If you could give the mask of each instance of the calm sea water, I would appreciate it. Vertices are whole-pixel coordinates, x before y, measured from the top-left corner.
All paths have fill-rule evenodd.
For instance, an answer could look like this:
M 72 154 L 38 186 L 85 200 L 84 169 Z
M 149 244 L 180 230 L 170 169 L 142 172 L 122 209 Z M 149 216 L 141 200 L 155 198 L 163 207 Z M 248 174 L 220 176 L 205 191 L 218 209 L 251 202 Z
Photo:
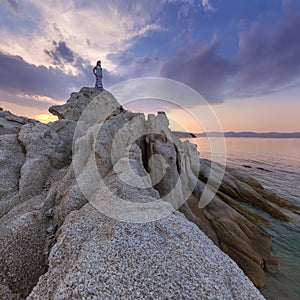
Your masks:
M 265 188 L 299 205 L 300 207 L 300 139 L 272 139 L 250 138 L 226 138 L 227 158 L 227 165 L 233 167 L 243 170 L 247 174 L 258 180 Z M 298 217 L 298 224 L 287 222 L 282 222 L 271 217 L 267 214 L 248 205 L 248 208 L 265 217 L 272 223 L 271 227 L 261 228 L 271 235 L 272 239 L 271 249 L 273 253 L 279 261 L 279 272 L 276 274 L 267 274 L 267 279 L 266 286 L 260 290 L 267 299 L 294 300 L 300 299 L 300 222 Z M 201 156 L 213 160 L 210 144 L 207 138 L 189 139 L 192 143 L 197 144 Z M 250 166 L 252 168 L 246 168 L 242 165 Z M 218 157 L 217 149 L 214 153 Z M 210 138 L 210 142 L 214 141 Z M 263 168 L 263 170 L 256 168 Z

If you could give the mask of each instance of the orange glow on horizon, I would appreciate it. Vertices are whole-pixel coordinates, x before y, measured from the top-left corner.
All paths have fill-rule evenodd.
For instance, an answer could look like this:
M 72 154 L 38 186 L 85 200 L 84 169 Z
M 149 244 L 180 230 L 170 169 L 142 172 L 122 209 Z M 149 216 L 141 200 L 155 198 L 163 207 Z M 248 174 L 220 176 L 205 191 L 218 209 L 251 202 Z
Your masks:
M 273 96 L 231 100 L 228 100 L 223 103 L 212 105 L 211 106 L 215 113 L 223 131 L 232 131 L 277 132 L 300 132 L 300 120 L 299 116 L 300 106 L 300 101 L 293 100 L 284 102 L 279 96 Z M 165 110 L 170 122 L 170 127 L 172 130 L 185 131 L 196 133 L 210 130 L 205 130 L 204 125 L 210 121 L 206 116 L 204 107 L 189 108 L 185 110 L 179 107 L 173 106 L 168 107 L 161 101 L 152 106 L 154 107 L 146 106 L 150 103 L 137 103 L 137 102 L 126 108 L 135 112 L 155 113 Z M 8 102 L 0 101 L 0 107 L 16 115 L 23 116 L 35 119 L 45 123 L 57 120 L 57 116 L 52 116 L 46 109 L 33 107 L 28 107 Z
M 35 119 L 43 123 L 47 123 L 56 121 L 57 119 L 58 121 L 58 117 L 50 114 L 37 114 L 39 115 L 35 115 L 34 118 Z

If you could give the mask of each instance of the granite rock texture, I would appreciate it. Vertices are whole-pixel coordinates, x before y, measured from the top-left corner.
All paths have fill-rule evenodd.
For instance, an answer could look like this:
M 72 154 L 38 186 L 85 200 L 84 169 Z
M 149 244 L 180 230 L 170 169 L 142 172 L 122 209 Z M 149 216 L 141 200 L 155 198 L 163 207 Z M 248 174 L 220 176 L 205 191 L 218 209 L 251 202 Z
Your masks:
M 180 140 L 168 129 L 168 119 L 164 113 L 148 116 L 124 110 L 110 92 L 83 87 L 78 93 L 73 93 L 66 104 L 48 109 L 60 119 L 46 124 L 9 115 L 12 120 L 8 121 L 6 112 L 0 112 L 0 124 L 13 129 L 0 135 L 0 253 L 0 297 L 7 299 L 112 299 L 120 298 L 137 299 L 147 298 L 217 299 L 264 299 L 254 285 L 261 287 L 264 283 L 264 269 L 275 270 L 278 265 L 270 250 L 270 239 L 257 225 L 269 225 L 267 220 L 248 211 L 240 205 L 240 201 L 248 202 L 283 220 L 291 220 L 291 214 L 286 214 L 285 209 L 298 214 L 299 209 L 288 201 L 264 190 L 258 182 L 233 170 L 227 169 L 219 189 L 213 190 L 219 178 L 208 179 L 212 167 L 218 175 L 222 167 L 200 158 L 195 145 Z M 199 206 L 199 201 L 206 190 L 214 194 L 212 201 L 204 207 Z
M 27 299 L 147 299 L 151 298 L 158 299 L 164 298 L 191 299 L 264 299 L 259 292 L 233 261 L 220 250 L 192 223 L 187 221 L 181 213 L 175 212 L 168 217 L 158 221 L 144 224 L 132 224 L 125 222 L 118 222 L 101 214 L 91 205 L 87 204 L 78 211 L 72 212 L 66 219 L 60 230 L 60 235 L 50 254 L 48 272 L 43 275 Z

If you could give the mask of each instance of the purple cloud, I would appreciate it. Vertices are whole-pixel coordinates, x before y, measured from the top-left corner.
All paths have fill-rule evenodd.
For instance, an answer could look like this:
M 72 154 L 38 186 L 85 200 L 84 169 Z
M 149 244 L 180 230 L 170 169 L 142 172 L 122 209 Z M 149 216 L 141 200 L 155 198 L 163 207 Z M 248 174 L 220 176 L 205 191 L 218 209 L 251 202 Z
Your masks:
M 210 43 L 204 47 L 187 46 L 185 49 L 179 51 L 170 59 L 161 66 L 160 75 L 169 78 L 181 81 L 192 87 L 205 97 L 207 101 L 212 103 L 221 102 L 225 99 L 241 97 L 250 97 L 268 94 L 290 87 L 300 84 L 300 40 L 299 36 L 300 20 L 300 11 L 288 9 L 285 5 L 284 12 L 284 16 L 280 22 L 272 29 L 268 31 L 264 30 L 261 24 L 253 23 L 249 29 L 239 33 L 239 46 L 237 56 L 231 60 L 218 54 L 220 45 L 220 41 L 216 38 Z
M 50 97 L 56 99 L 60 99 L 66 96 L 66 92 L 72 85 L 70 76 L 65 74 L 57 68 L 47 68 L 43 66 L 35 66 L 24 61 L 22 57 L 18 56 L 7 55 L 0 52 L 0 87 L 1 89 L 11 93 L 23 93 L 29 95 L 33 94 Z
M 75 55 L 73 51 L 68 47 L 64 41 L 59 41 L 58 43 L 54 41 L 53 42 L 54 50 L 46 50 L 45 48 L 44 52 L 51 58 L 52 58 L 54 64 L 57 65 L 62 65 L 65 63 L 73 63 L 75 60 Z
M 45 101 L 39 102 L 38 97 L 48 97 L 52 99 L 63 101 L 68 98 L 71 92 L 78 90 L 84 86 L 94 86 L 94 76 L 92 72 L 92 67 L 84 61 L 81 57 L 77 56 L 74 65 L 76 67 L 80 70 L 80 74 L 76 76 L 69 75 L 57 68 L 41 66 L 37 66 L 27 63 L 22 57 L 5 54 L 0 52 L 0 100 L 39 108 L 47 108 L 54 103 Z M 104 84 L 105 88 L 126 78 L 120 76 L 111 74 L 104 68 Z
M 19 7 L 19 6 L 15 0 L 6 0 L 6 1 L 14 13 L 18 15 L 20 10 Z
M 238 77 L 233 93 L 239 96 L 250 96 L 271 93 L 277 90 L 296 84 L 300 84 L 300 38 L 299 34 L 300 22 L 300 13 L 296 12 L 285 16 L 285 17 L 270 33 L 266 33 L 260 24 L 253 24 L 250 30 L 239 33 L 239 52 L 237 61 L 239 68 Z
M 178 52 L 172 59 L 162 65 L 160 71 L 161 76 L 180 81 L 188 85 L 200 93 L 208 102 L 213 103 L 221 102 L 225 93 L 225 84 L 226 80 L 233 76 L 237 69 L 236 65 L 227 59 L 221 56 L 217 53 L 219 42 L 218 38 L 214 38 L 211 43 L 203 47 L 190 46 Z

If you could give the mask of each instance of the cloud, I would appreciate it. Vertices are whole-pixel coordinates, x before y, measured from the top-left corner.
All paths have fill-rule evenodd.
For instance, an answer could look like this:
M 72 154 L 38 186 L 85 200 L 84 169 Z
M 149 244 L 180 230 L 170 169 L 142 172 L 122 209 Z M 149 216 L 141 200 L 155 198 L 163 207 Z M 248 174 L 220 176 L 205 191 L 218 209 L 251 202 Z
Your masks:
M 47 55 L 52 58 L 54 64 L 57 65 L 62 65 L 65 63 L 72 63 L 75 61 L 74 54 L 70 48 L 66 45 L 66 42 L 62 41 L 57 42 L 53 41 L 54 50 L 44 50 Z
M 19 6 L 15 0 L 6 0 L 6 1 L 12 10 L 16 15 L 18 15 L 20 11 Z
M 299 37 L 300 19 L 300 11 L 296 12 L 289 12 L 275 27 L 271 32 L 265 32 L 263 26 L 257 23 L 253 23 L 250 29 L 239 34 L 239 52 L 237 60 L 239 67 L 239 71 L 237 75 L 237 81 L 234 87 L 234 93 L 238 96 L 250 96 L 267 94 L 293 85 L 300 84 L 300 76 L 299 72 L 300 68 L 300 41 Z
M 184 49 L 177 52 L 173 58 L 161 66 L 160 73 L 161 76 L 180 81 L 191 87 L 200 93 L 208 102 L 213 103 L 222 102 L 226 91 L 223 89 L 227 80 L 235 74 L 237 67 L 234 63 L 216 53 L 220 44 L 218 37 L 214 37 L 212 41 L 207 45 L 203 47 L 192 45 L 190 45 Z
M 129 38 L 140 37 L 144 37 L 148 35 L 149 33 L 150 32 L 157 31 L 159 32 L 166 31 L 166 29 L 157 24 L 147 24 L 147 25 L 139 29 L 139 30 L 128 36 L 126 37 Z
M 293 1 L 284 1 L 283 6 L 283 18 L 267 31 L 260 23 L 252 23 L 250 27 L 243 31 L 238 33 L 238 50 L 231 60 L 220 54 L 220 40 L 215 37 L 210 43 L 205 46 L 200 47 L 194 44 L 190 44 L 176 53 L 176 54 L 161 65 L 160 75 L 169 78 L 181 81 L 192 87 L 205 97 L 208 102 L 215 103 L 219 102 L 232 98 L 240 98 L 260 96 L 273 93 L 295 86 L 300 86 L 300 41 L 299 37 L 300 19 L 300 11 L 292 8 Z
M 214 7 L 212 5 L 210 0 L 202 0 L 202 5 L 204 9 L 206 12 L 213 11 L 214 11 Z
M 211 5 L 211 0 L 200 0 L 202 1 L 196 0 L 164 0 L 164 3 L 180 4 L 180 7 L 178 11 L 177 18 L 179 20 L 188 16 L 191 10 L 197 8 L 195 9 L 201 8 L 206 12 L 214 12 L 215 10 L 212 4 Z
M 154 32 L 167 31 L 168 17 L 176 18 L 176 13 L 186 16 L 199 10 L 202 17 L 204 11 L 209 12 L 214 11 L 214 2 L 207 0 L 154 0 L 150 2 L 145 0 L 124 1 L 120 0 L 105 1 L 55 0 L 42 1 L 38 0 L 28 0 L 21 4 L 21 16 L 12 18 L 14 27 L 0 28 L 1 47 L 0 60 L 0 78 L 1 100 L 4 96 L 11 101 L 29 101 L 29 98 L 44 105 L 54 99 L 59 100 L 67 98 L 70 92 L 86 85 L 93 86 L 94 78 L 91 69 L 97 60 L 101 58 L 104 68 L 104 83 L 106 87 L 123 80 L 139 76 L 155 76 L 159 70 L 159 75 L 181 81 L 197 90 L 211 103 L 219 103 L 230 97 L 246 97 L 271 93 L 299 83 L 300 54 L 300 41 L 297 29 L 300 28 L 300 11 L 293 8 L 293 1 L 287 0 L 282 1 L 282 19 L 271 28 L 263 27 L 262 23 L 255 23 L 242 32 L 231 31 L 231 40 L 225 40 L 228 36 L 224 36 L 225 48 L 221 49 L 221 39 L 216 37 L 204 46 L 202 38 L 207 38 L 206 29 L 200 34 L 197 26 L 198 20 L 191 18 L 182 18 L 187 21 L 176 25 L 162 35 L 167 41 L 153 43 L 161 38 L 146 39 Z M 19 6 L 15 0 L 6 0 L 10 7 L 19 13 Z M 185 44 L 184 48 L 177 50 L 171 48 L 178 40 Z M 238 48 L 232 49 L 237 45 L 227 46 L 237 36 L 239 41 Z M 221 54 L 223 49 L 230 54 L 230 59 Z M 171 10 L 170 3 L 175 5 Z M 172 34 L 176 31 L 176 37 Z
M 157 67 L 160 61 L 159 56 L 156 54 L 142 56 L 138 56 L 134 55 L 131 51 L 127 50 L 121 52 L 115 53 L 111 53 L 106 57 L 115 64 L 119 66 L 115 73 L 120 74 L 118 75 L 125 79 L 129 79 L 133 77 L 144 76 L 152 76 L 157 74 Z
M 32 94 L 45 96 L 56 99 L 60 99 L 65 96 L 67 89 L 73 85 L 70 82 L 70 77 L 58 69 L 53 67 L 47 68 L 44 66 L 35 66 L 24 61 L 22 57 L 18 56 L 7 55 L 0 52 L 0 76 L 1 80 L 0 83 L 0 89 L 4 90 L 11 93 L 22 93 L 26 95 L 30 95 Z
M 7 54 L 0 52 L 0 100 L 5 102 L 19 104 L 31 107 L 35 107 L 46 110 L 49 106 L 60 103 L 69 97 L 71 92 L 78 90 L 84 86 L 88 86 L 93 87 L 95 79 L 92 71 L 92 67 L 89 63 L 85 61 L 70 49 L 68 50 L 74 53 L 75 63 L 80 71 L 78 75 L 67 74 L 55 67 L 36 66 L 28 63 L 21 57 Z M 126 75 L 115 74 L 104 69 L 104 77 L 103 79 L 105 88 L 120 81 L 127 79 Z
M 164 30 L 159 24 L 153 23 L 151 19 L 163 6 L 163 0 L 157 0 L 150 1 L 142 0 L 137 0 L 128 2 L 123 0 L 86 2 L 69 0 L 64 1 L 54 0 L 43 1 L 37 0 L 28 0 L 22 4 L 22 19 L 14 19 L 14 22 L 19 22 L 17 27 L 23 30 L 13 30 L 13 27 L 6 29 L 0 29 L 1 49 L 5 52 L 21 56 L 27 61 L 35 65 L 56 66 L 65 71 L 61 64 L 57 64 L 57 56 L 61 58 L 60 51 L 64 51 L 63 47 L 66 46 L 93 65 L 100 58 L 105 63 L 108 70 L 111 71 L 118 67 L 105 58 L 109 53 L 124 51 L 130 48 L 136 41 L 138 37 L 144 37 L 154 31 L 160 31 Z M 62 40 L 65 44 L 58 44 Z M 33 11 L 36 15 L 32 18 Z M 32 24 L 28 27 L 29 20 Z M 58 45 L 53 45 L 54 40 Z

